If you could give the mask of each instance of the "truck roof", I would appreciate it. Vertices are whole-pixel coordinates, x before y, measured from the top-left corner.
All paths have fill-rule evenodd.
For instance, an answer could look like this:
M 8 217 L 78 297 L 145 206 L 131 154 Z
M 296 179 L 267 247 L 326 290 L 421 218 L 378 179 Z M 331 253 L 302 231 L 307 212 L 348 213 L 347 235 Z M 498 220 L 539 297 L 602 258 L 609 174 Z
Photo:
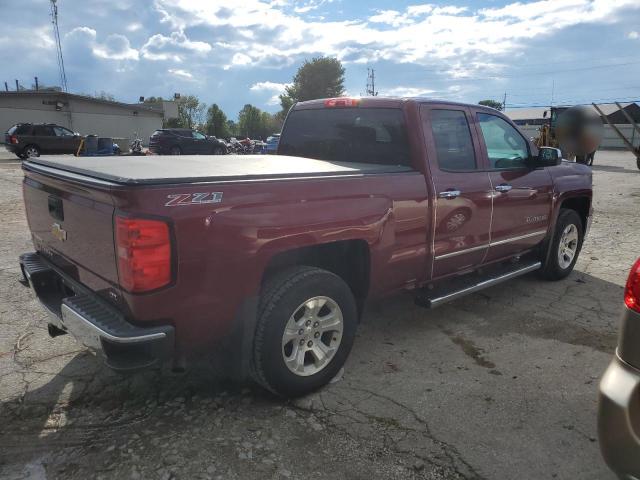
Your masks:
M 442 104 L 463 106 L 465 107 L 469 106 L 480 109 L 486 109 L 495 112 L 495 110 L 485 106 L 432 98 L 426 97 L 405 97 L 383 96 L 378 96 L 374 97 L 343 97 L 346 98 L 351 98 L 358 101 L 358 106 L 365 108 L 369 107 L 388 108 L 401 108 L 403 104 L 411 102 L 423 104 Z M 332 99 L 318 99 L 295 103 L 293 109 L 302 109 L 325 108 L 325 102 Z M 343 98 L 339 96 L 337 99 Z
M 39 172 L 59 175 L 64 172 L 123 185 L 155 185 L 185 183 L 256 180 L 275 178 L 373 174 L 378 173 L 398 173 L 412 171 L 407 166 L 332 162 L 299 157 L 275 155 L 192 155 L 174 156 L 166 155 L 79 157 L 60 155 L 33 158 L 23 162 L 23 168 Z

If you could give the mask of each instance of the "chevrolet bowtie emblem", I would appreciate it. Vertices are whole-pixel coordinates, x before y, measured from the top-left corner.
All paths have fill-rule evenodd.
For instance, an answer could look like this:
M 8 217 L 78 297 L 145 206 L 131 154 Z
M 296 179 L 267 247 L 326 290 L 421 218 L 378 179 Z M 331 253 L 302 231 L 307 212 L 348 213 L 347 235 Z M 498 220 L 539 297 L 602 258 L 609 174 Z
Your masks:
M 51 231 L 53 236 L 57 239 L 61 241 L 66 241 L 67 237 L 67 232 L 63 229 L 61 228 L 60 224 L 56 223 L 55 222 L 52 226 Z

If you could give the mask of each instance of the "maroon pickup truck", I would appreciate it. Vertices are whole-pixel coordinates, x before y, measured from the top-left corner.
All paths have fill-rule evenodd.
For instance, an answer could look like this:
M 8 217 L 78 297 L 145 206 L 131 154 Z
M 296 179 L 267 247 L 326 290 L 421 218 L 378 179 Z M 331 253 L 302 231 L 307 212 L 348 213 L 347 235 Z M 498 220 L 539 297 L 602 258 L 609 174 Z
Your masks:
M 589 167 L 561 160 L 556 149 L 536 149 L 502 113 L 482 106 L 424 100 L 375 97 L 359 99 L 340 98 L 299 103 L 292 108 L 285 123 L 276 156 L 158 156 L 119 158 L 39 157 L 24 162 L 24 201 L 35 250 L 19 259 L 25 279 L 51 313 L 50 335 L 69 333 L 106 358 L 109 367 L 124 371 L 160 364 L 168 359 L 176 369 L 209 354 L 229 362 L 234 374 L 251 377 L 264 387 L 283 396 L 301 395 L 319 387 L 334 377 L 347 359 L 366 300 L 402 291 L 413 292 L 418 304 L 431 307 L 534 270 L 549 280 L 561 279 L 572 271 L 591 217 L 592 181 Z

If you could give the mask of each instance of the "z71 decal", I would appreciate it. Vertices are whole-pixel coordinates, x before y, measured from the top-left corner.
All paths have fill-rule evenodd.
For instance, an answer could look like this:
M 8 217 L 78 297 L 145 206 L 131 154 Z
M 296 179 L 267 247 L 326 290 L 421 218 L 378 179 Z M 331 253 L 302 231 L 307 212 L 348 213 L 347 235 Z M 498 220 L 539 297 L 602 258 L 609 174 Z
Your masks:
M 209 192 L 207 193 L 198 193 L 176 194 L 167 195 L 167 199 L 169 199 L 164 205 L 170 207 L 173 206 L 184 206 L 219 203 L 222 201 L 223 193 L 221 192 Z

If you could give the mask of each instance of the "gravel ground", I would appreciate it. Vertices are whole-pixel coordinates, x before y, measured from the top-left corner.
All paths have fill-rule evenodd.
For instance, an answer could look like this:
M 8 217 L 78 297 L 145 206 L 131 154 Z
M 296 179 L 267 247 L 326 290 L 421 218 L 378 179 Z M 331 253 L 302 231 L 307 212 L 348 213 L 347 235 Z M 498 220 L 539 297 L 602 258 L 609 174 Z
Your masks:
M 0 320 L 0 478 L 144 478 L 261 479 L 265 478 L 436 479 L 613 479 L 599 456 L 595 417 L 598 380 L 612 356 L 622 299 L 622 287 L 632 261 L 639 255 L 640 209 L 640 174 L 631 155 L 619 152 L 598 152 L 594 168 L 596 218 L 574 273 L 562 283 L 545 283 L 532 274 L 431 311 L 418 308 L 407 295 L 369 307 L 343 376 L 320 392 L 294 402 L 283 402 L 256 388 L 232 384 L 205 370 L 179 374 L 155 371 L 126 376 L 114 374 L 69 337 L 48 338 L 45 313 L 28 289 L 19 284 L 18 254 L 31 250 L 20 191 L 21 171 L 15 158 L 0 151 Z

